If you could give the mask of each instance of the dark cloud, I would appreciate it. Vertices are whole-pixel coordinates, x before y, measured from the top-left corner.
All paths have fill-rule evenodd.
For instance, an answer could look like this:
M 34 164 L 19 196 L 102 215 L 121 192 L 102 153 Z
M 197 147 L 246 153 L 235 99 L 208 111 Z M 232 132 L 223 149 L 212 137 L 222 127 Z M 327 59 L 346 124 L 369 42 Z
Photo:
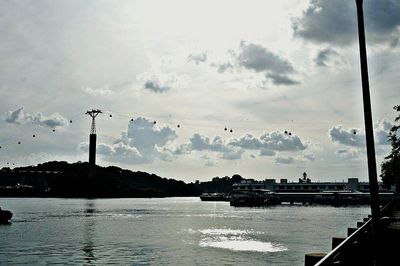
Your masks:
M 359 150 L 355 149 L 339 149 L 334 153 L 341 157 L 345 159 L 349 159 L 350 160 L 355 159 L 360 157 L 361 153 Z
M 305 159 L 309 161 L 315 161 L 316 158 L 315 158 L 314 154 L 307 154 L 303 156 L 304 158 Z
M 259 45 L 250 43 L 248 45 L 246 42 L 242 41 L 240 45 L 240 50 L 237 56 L 237 60 L 239 65 L 246 68 L 259 72 L 269 71 L 273 73 L 285 74 L 294 72 L 293 66 L 285 59 L 269 51 L 265 48 Z
M 291 63 L 287 60 L 277 55 L 260 45 L 243 41 L 241 41 L 238 51 L 232 50 L 227 51 L 231 59 L 224 62 L 215 63 L 211 63 L 210 66 L 215 67 L 220 74 L 230 70 L 242 70 L 244 69 L 264 74 L 265 81 L 271 80 L 274 85 L 293 85 L 301 83 L 289 77 L 289 75 L 296 72 Z
M 398 36 L 397 38 L 393 38 L 390 42 L 390 47 L 393 48 L 397 47 L 398 43 L 399 43 L 399 39 L 400 39 Z
M 68 120 L 58 113 L 54 113 L 48 116 L 44 115 L 40 112 L 33 114 L 25 113 L 22 106 L 20 108 L 14 111 L 10 111 L 6 112 L 4 116 L 4 120 L 9 123 L 16 124 L 24 124 L 31 123 L 35 125 L 38 125 L 46 127 L 53 128 L 64 126 L 68 124 Z
M 152 73 L 147 72 L 137 75 L 137 79 L 143 83 L 143 88 L 152 92 L 157 93 L 163 93 L 168 91 L 173 88 L 182 87 L 186 85 L 186 80 L 187 76 L 183 75 L 179 76 L 174 73 L 165 74 L 161 73 Z
M 357 26 L 355 1 L 341 0 L 330 1 L 320 0 L 312 0 L 308 8 L 305 10 L 300 18 L 295 18 L 292 25 L 294 31 L 294 35 L 317 43 L 335 43 L 341 45 L 347 45 L 357 41 Z M 398 28 L 400 24 L 400 2 L 396 0 L 375 0 L 373 1 L 364 1 L 364 13 L 367 38 L 374 43 L 393 41 L 393 38 L 398 38 L 399 33 Z
M 314 60 L 315 64 L 320 67 L 327 67 L 327 63 L 330 59 L 331 57 L 339 55 L 338 54 L 334 49 L 330 48 L 327 48 L 319 51 L 315 59 Z
M 270 73 L 266 74 L 266 77 L 272 80 L 273 84 L 278 85 L 293 85 L 300 84 L 300 82 L 292 79 L 287 76 L 280 75 L 280 74 L 273 73 Z
M 365 145 L 365 136 L 364 132 L 363 132 L 358 129 L 353 128 L 345 129 L 340 125 L 331 128 L 328 133 L 331 140 L 333 142 L 349 146 L 358 147 L 364 147 Z
M 259 155 L 260 156 L 275 156 L 276 154 L 277 153 L 271 150 L 265 149 L 261 149 Z
M 361 147 L 365 147 L 365 132 L 359 129 L 351 128 L 345 129 L 340 125 L 331 128 L 328 132 L 330 138 L 334 143 L 338 143 L 343 145 L 361 148 Z M 393 124 L 385 119 L 383 119 L 378 121 L 378 122 L 374 124 L 374 129 L 375 145 L 388 145 L 390 144 L 387 137 L 391 128 L 392 128 Z
M 144 88 L 157 93 L 161 93 L 170 90 L 171 87 L 165 84 L 163 85 L 158 82 L 160 81 L 154 80 L 146 80 L 144 84 Z
M 380 120 L 374 124 L 374 131 L 376 144 L 383 145 L 390 145 L 390 143 L 388 139 L 388 135 L 390 130 L 394 125 L 394 124 L 385 119 Z
M 229 70 L 234 68 L 234 65 L 233 64 L 229 62 L 224 62 L 226 63 L 213 63 L 210 65 L 217 68 L 217 72 L 219 73 L 223 73 Z
M 221 159 L 230 160 L 237 160 L 242 158 L 242 155 L 245 151 L 241 149 L 234 149 L 230 151 L 223 152 L 221 157 L 220 157 Z
M 380 41 L 387 41 L 386 37 L 394 33 L 399 33 L 398 29 L 400 25 L 400 2 L 397 0 L 375 0 L 371 1 L 364 1 L 365 11 L 365 17 L 366 29 L 376 35 L 375 37 Z
M 196 64 L 203 63 L 207 61 L 207 53 L 205 52 L 199 52 L 201 53 L 194 54 L 190 54 L 188 57 L 188 61 L 192 61 L 196 63 Z

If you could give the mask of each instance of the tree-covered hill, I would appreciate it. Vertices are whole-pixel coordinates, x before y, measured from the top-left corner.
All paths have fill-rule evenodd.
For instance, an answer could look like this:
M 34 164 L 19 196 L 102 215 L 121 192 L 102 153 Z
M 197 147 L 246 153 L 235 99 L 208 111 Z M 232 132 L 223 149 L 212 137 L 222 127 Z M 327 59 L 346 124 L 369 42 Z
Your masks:
M 186 182 L 161 177 L 156 175 L 138 171 L 135 172 L 114 166 L 104 167 L 96 166 L 94 175 L 89 174 L 90 167 L 87 162 L 82 162 L 70 163 L 62 161 L 52 161 L 35 166 L 17 167 L 13 169 L 7 168 L 0 169 L 0 197 L 75 197 L 92 198 L 127 197 L 162 197 L 185 196 L 198 196 L 204 192 L 220 192 L 231 193 L 233 182 L 239 182 L 243 179 L 240 175 L 235 175 L 231 178 L 227 177 L 216 177 L 207 182 L 185 183 Z
M 7 168 L 3 168 L 0 173 L 0 196 L 17 196 L 22 193 L 25 196 L 76 197 L 156 197 L 179 196 L 196 196 L 202 193 L 195 184 L 187 184 L 182 181 L 164 178 L 144 172 L 135 172 L 117 167 L 113 166 L 106 167 L 96 166 L 95 175 L 90 178 L 89 171 L 89 164 L 85 162 L 70 163 L 53 161 L 40 164 L 36 166 L 20 167 L 12 169 Z

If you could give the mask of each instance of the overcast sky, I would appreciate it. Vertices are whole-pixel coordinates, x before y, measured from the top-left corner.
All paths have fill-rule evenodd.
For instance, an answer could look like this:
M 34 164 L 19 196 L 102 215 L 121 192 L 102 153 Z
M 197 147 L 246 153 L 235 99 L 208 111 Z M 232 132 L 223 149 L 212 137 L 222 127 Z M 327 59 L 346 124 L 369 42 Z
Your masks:
M 98 137 L 97 160 L 98 165 L 115 165 L 133 170 L 140 170 L 186 181 L 208 180 L 216 176 L 239 174 L 249 179 L 282 178 L 297 179 L 305 170 L 312 180 L 346 180 L 349 176 L 367 180 L 365 141 L 355 4 L 353 0 L 287 0 L 281 1 L 259 0 L 180 0 L 104 1 L 58 0 L 10 1 L 0 0 L 0 166 L 20 166 L 36 164 L 50 160 L 84 161 L 88 160 L 88 137 L 91 119 L 83 114 L 92 108 L 104 110 L 96 120 Z M 366 35 L 377 159 L 379 165 L 390 148 L 385 138 L 395 116 L 393 106 L 400 103 L 400 41 L 400 0 L 365 0 Z

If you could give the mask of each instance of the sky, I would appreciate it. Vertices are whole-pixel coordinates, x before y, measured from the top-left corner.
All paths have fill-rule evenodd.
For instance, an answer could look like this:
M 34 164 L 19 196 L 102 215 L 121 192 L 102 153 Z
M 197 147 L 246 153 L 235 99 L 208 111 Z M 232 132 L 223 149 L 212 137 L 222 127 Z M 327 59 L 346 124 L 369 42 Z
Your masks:
M 88 160 L 88 142 L 91 118 L 84 113 L 92 108 L 104 111 L 96 118 L 97 136 L 97 164 L 103 166 L 114 165 L 136 171 L 144 171 L 189 182 L 239 174 L 244 177 L 260 180 L 269 178 L 297 180 L 305 171 L 313 181 L 341 181 L 351 177 L 367 180 L 367 170 L 361 83 L 355 3 L 351 0 L 284 0 L 280 1 L 264 0 L 155 0 L 103 1 L 99 0 L 15 1 L 0 0 L 0 168 L 33 165 L 51 160 L 75 162 Z M 400 104 L 399 76 L 400 58 L 400 0 L 364 0 L 368 60 L 377 163 L 378 167 L 391 148 L 386 137 L 396 115 L 392 106 Z

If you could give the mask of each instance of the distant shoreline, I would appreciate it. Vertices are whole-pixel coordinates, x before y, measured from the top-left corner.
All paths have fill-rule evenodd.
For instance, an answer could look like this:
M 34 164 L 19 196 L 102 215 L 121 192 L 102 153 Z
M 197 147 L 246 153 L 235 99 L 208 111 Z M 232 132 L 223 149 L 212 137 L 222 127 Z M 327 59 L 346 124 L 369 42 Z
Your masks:
M 135 172 L 114 166 L 105 167 L 97 166 L 93 170 L 87 162 L 82 162 L 70 163 L 62 161 L 53 161 L 33 166 L 19 167 L 12 169 L 5 167 L 0 170 L 0 198 L 8 197 L 13 198 L 19 197 L 24 198 L 100 198 L 155 198 L 178 197 L 197 197 L 206 192 L 219 192 L 228 193 L 232 192 L 232 187 L 233 183 L 243 180 L 241 176 L 235 174 L 232 178 L 228 177 L 214 177 L 211 181 L 205 182 L 186 183 L 178 180 L 166 178 L 140 171 Z

